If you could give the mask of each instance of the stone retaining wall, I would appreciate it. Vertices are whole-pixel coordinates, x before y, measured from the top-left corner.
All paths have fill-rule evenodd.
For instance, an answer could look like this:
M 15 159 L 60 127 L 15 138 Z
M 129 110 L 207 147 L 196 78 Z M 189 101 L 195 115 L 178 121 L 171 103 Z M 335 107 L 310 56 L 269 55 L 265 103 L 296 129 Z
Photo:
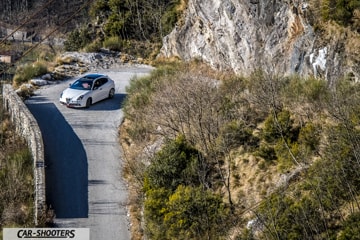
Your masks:
M 11 119 L 16 127 L 16 132 L 26 140 L 31 152 L 33 159 L 35 194 L 35 225 L 39 225 L 40 219 L 44 216 L 46 209 L 45 180 L 45 175 L 44 152 L 43 141 L 40 129 L 37 122 L 24 103 L 20 97 L 16 94 L 11 85 L 5 84 L 3 87 L 3 100 L 4 108 L 10 113 Z

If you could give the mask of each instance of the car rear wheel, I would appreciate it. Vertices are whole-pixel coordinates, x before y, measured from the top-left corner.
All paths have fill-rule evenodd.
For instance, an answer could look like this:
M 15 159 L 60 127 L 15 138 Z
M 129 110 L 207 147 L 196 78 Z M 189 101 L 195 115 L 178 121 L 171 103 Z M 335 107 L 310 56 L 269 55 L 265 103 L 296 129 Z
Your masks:
M 111 99 L 114 97 L 115 93 L 115 91 L 113 87 L 112 89 L 110 89 L 108 98 Z
M 86 102 L 86 106 L 84 107 L 89 108 L 92 103 L 92 99 L 90 98 L 88 98 Z

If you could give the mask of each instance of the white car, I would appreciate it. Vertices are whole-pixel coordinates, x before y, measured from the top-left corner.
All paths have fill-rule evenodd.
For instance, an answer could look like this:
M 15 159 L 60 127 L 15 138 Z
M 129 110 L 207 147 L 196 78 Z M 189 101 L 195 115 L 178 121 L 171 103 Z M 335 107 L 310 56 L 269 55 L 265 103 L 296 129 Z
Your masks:
M 84 107 L 88 108 L 91 105 L 104 99 L 113 98 L 115 93 L 115 86 L 114 81 L 107 76 L 103 74 L 91 73 L 93 74 L 87 74 L 79 78 L 60 94 L 60 103 L 64 104 L 69 107 Z

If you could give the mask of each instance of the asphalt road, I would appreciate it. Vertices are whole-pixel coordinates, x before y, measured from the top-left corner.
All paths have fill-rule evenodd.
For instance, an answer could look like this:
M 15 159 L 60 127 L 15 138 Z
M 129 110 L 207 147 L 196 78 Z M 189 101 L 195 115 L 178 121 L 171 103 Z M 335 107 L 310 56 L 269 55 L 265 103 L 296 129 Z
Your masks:
M 55 224 L 59 227 L 82 228 L 90 228 L 90 240 L 104 239 L 109 240 L 121 240 L 130 239 L 129 224 L 126 207 L 127 199 L 127 190 L 126 185 L 121 175 L 122 171 L 122 162 L 118 137 L 118 129 L 123 117 L 121 105 L 126 96 L 125 88 L 133 76 L 142 76 L 150 72 L 152 68 L 144 67 L 122 67 L 115 70 L 98 71 L 101 73 L 105 73 L 115 81 L 116 89 L 114 98 L 105 100 L 95 104 L 87 109 L 72 109 L 59 104 L 59 96 L 72 80 L 45 86 L 36 91 L 34 96 L 25 102 L 37 120 L 43 136 L 45 151 L 46 196 L 47 202 L 54 210 L 56 215 Z

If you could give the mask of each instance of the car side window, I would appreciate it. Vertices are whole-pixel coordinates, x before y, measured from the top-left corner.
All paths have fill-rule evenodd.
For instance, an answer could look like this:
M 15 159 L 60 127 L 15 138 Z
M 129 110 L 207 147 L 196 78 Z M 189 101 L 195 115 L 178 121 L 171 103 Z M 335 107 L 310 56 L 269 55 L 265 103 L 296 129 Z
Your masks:
M 101 85 L 103 85 L 109 80 L 106 78 L 101 78 L 100 81 L 101 81 Z
M 100 80 L 96 80 L 94 84 L 94 89 L 98 89 L 101 85 L 101 84 Z

